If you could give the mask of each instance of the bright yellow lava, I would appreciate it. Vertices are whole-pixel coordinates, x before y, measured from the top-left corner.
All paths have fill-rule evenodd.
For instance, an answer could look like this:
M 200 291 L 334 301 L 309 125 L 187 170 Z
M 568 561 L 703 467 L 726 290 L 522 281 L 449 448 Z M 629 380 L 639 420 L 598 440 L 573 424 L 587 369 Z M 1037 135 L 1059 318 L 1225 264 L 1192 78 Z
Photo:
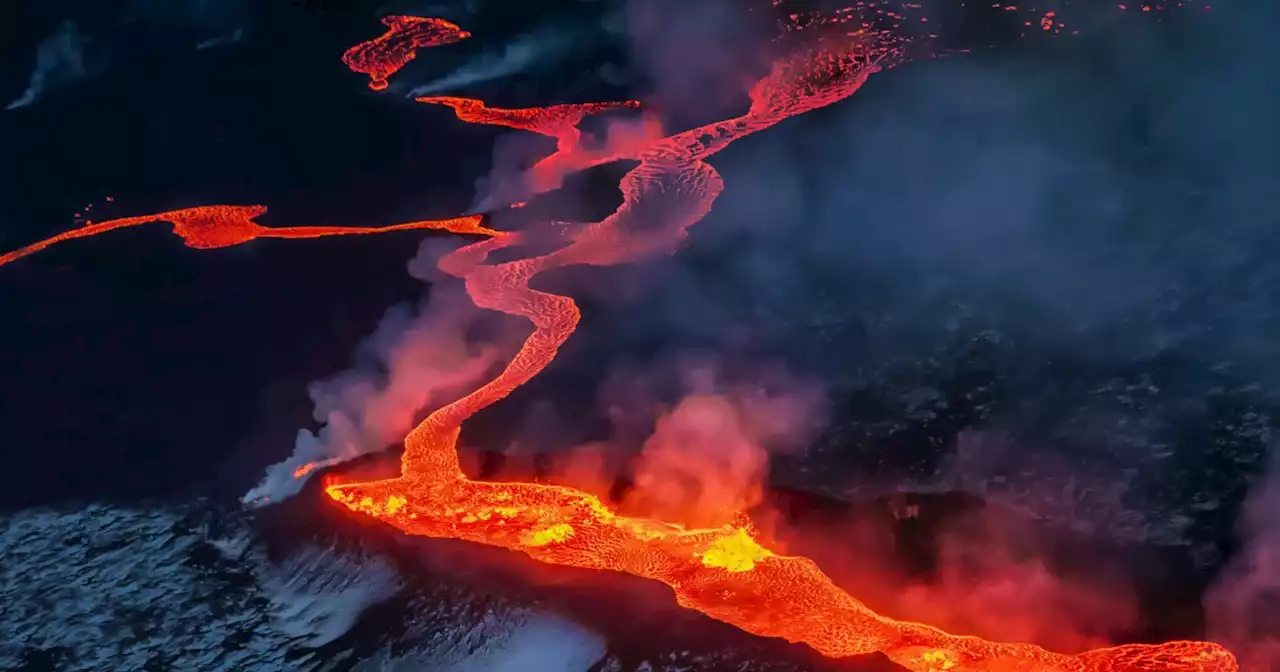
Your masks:
M 531 546 L 544 546 L 553 543 L 562 542 L 573 536 L 574 532 L 574 528 L 569 524 L 561 523 L 535 531 L 526 536 L 525 543 Z
M 733 534 L 716 539 L 710 548 L 701 557 L 702 564 L 707 567 L 718 567 L 730 572 L 743 572 L 752 570 L 758 562 L 772 555 L 769 551 L 760 545 L 743 528 L 737 528 Z

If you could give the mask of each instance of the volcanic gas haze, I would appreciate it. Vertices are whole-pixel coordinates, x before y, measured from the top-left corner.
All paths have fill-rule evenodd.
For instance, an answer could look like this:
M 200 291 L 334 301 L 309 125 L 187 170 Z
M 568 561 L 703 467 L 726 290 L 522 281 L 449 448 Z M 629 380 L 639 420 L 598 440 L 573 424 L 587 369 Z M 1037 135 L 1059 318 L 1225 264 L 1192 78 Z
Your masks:
M 456 538 L 514 549 L 546 563 L 625 572 L 668 584 L 681 604 L 756 634 L 806 643 L 825 655 L 839 657 L 881 652 L 910 670 L 1235 670 L 1237 666 L 1230 653 L 1216 644 L 1197 642 L 1121 646 L 1073 655 L 1056 654 L 1031 644 L 1002 643 L 948 634 L 931 627 L 882 617 L 836 586 L 809 558 L 777 555 L 759 543 L 745 514 L 722 527 L 695 529 L 653 519 L 619 516 L 594 496 L 568 487 L 531 483 L 487 483 L 467 479 L 459 466 L 456 443 L 464 420 L 501 399 L 545 368 L 578 324 L 579 311 L 572 299 L 530 289 L 529 281 L 540 272 L 573 264 L 610 265 L 676 249 L 687 228 L 703 218 L 724 187 L 717 171 L 703 160 L 737 140 L 791 117 L 847 98 L 897 55 L 895 38 L 884 42 L 846 39 L 823 43 L 779 62 L 750 89 L 751 105 L 746 114 L 665 137 L 623 157 L 640 163 L 622 178 L 623 203 L 611 216 L 581 228 L 565 246 L 547 254 L 488 264 L 488 254 L 512 240 L 498 236 L 464 247 L 440 261 L 440 268 L 463 279 L 476 305 L 527 318 L 535 328 L 515 357 L 498 376 L 457 401 L 434 411 L 406 437 L 400 478 L 327 486 L 328 495 L 353 511 L 377 518 L 412 535 Z M 451 100 L 463 120 L 506 125 L 509 113 Z

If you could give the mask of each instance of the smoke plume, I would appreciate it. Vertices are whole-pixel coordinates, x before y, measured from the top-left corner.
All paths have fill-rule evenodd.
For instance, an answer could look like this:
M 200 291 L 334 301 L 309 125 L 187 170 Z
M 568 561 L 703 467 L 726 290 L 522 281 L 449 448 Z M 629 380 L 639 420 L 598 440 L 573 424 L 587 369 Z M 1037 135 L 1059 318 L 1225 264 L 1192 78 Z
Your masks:
M 738 144 L 715 159 L 727 189 L 655 292 L 663 302 L 628 305 L 616 333 L 652 330 L 650 342 L 674 342 L 745 324 L 785 357 L 810 362 L 831 395 L 847 395 L 823 446 L 832 467 L 813 478 L 852 491 L 869 484 L 883 492 L 925 487 L 967 490 L 1084 533 L 1183 543 L 1192 528 L 1238 505 L 1237 481 L 1248 474 L 1242 439 L 1178 439 L 1177 432 L 1194 421 L 1226 434 L 1254 421 L 1216 418 L 1224 390 L 1274 402 L 1280 373 L 1268 335 L 1280 328 L 1275 253 L 1279 93 L 1269 85 L 1280 41 L 1267 10 L 1243 8 L 1170 14 L 1164 24 L 1117 18 L 1118 29 L 1013 50 L 1015 56 L 967 56 L 913 64 L 878 74 L 851 100 Z M 807 404 L 754 396 L 714 375 L 708 385 L 688 384 L 674 400 L 641 391 L 637 405 L 610 404 L 615 436 L 575 450 L 562 461 L 558 477 L 581 486 L 626 446 L 638 452 L 624 509 L 700 524 L 721 522 L 724 509 L 758 504 L 774 438 L 806 436 L 816 424 Z M 944 625 L 1078 649 L 1131 624 L 1133 607 L 1122 585 L 1076 586 L 1048 570 L 1048 549 L 1001 546 L 1003 519 L 983 519 L 944 538 L 937 583 L 890 597 L 892 608 Z M 378 450 L 402 438 L 413 418 L 457 388 L 476 383 L 498 356 L 466 339 L 466 297 L 435 294 L 420 316 L 390 318 L 371 340 L 376 363 L 314 387 L 320 433 L 301 433 L 295 456 L 259 494 L 280 493 L 300 465 Z M 646 18 L 658 3 L 634 0 L 630 28 L 635 58 L 674 126 L 734 114 L 755 64 L 742 51 L 760 39 L 749 25 L 723 21 L 726 3 L 701 3 L 672 30 L 655 30 Z M 1275 479 L 1254 486 L 1243 533 L 1246 544 L 1209 602 L 1216 635 L 1267 663 L 1267 622 L 1258 620 L 1276 585 L 1277 536 L 1256 511 L 1275 508 Z M 537 56 L 519 48 L 469 65 L 414 95 L 517 73 Z M 394 356 L 398 348 L 457 356 L 429 361 Z M 535 155 L 511 144 L 502 150 L 517 164 Z
M 813 478 L 853 493 L 955 488 L 975 493 L 1083 533 L 1186 547 L 1198 562 L 1210 563 L 1257 462 L 1256 428 L 1273 422 L 1255 410 L 1280 398 L 1273 334 L 1280 325 L 1275 264 L 1280 138 L 1275 129 L 1280 90 L 1268 83 L 1280 60 L 1274 4 L 1244 3 L 1228 8 L 1168 13 L 1161 23 L 1121 12 L 1092 16 L 1089 34 L 905 66 L 877 75 L 851 100 L 739 144 L 715 160 L 727 189 L 660 290 L 662 318 L 629 317 L 673 342 L 706 332 L 708 319 L 765 325 L 783 335 L 771 344 L 798 361 L 813 357 L 837 402 L 851 400 L 824 447 L 831 469 Z M 970 624 L 995 636 L 1048 641 L 1061 625 L 1027 612 L 1037 595 L 1069 625 L 1068 649 L 1093 640 L 1095 628 L 1122 630 L 1135 615 L 1121 585 L 1078 591 L 1035 562 L 992 554 L 996 566 L 948 573 L 946 562 L 967 566 L 964 542 L 944 546 L 943 582 L 915 606 L 939 601 Z M 718 21 L 688 20 L 674 31 L 648 30 L 637 20 L 635 50 L 673 104 L 702 105 L 696 71 L 724 63 L 723 47 L 751 37 Z M 1223 641 L 1257 640 L 1275 623 L 1259 620 L 1275 589 L 1274 538 L 1253 512 L 1245 532 L 1247 543 L 1215 598 Z M 1248 510 L 1277 506 L 1267 485 L 1254 485 Z M 973 622 L 973 617 L 995 613 L 1027 625 Z M 733 101 L 711 92 L 709 108 Z M 638 15 L 657 4 L 635 0 Z
M 452 72 L 411 89 L 405 96 L 410 98 L 452 92 L 468 87 L 527 72 L 534 68 L 546 66 L 559 59 L 568 48 L 573 35 L 552 25 L 538 32 L 527 33 L 516 37 L 498 50 L 485 50 L 478 56 Z
M 756 77 L 767 70 L 769 55 L 763 48 L 770 35 L 749 20 L 742 3 L 729 0 L 709 0 L 695 4 L 669 0 L 629 0 L 625 14 L 633 66 L 643 73 L 651 89 L 649 98 L 675 126 L 681 128 L 727 118 L 744 112 L 745 94 Z
M 789 373 L 780 363 L 762 364 L 758 359 L 731 359 L 698 350 L 667 351 L 642 363 L 616 364 L 599 382 L 594 413 L 579 413 L 568 419 L 546 400 L 529 404 L 522 421 L 515 423 L 503 466 L 484 477 L 502 480 L 545 479 L 615 501 L 623 514 L 648 517 L 699 527 L 718 526 L 735 521 L 733 515 L 761 504 L 774 458 L 802 453 L 826 422 L 826 402 L 821 383 Z M 607 437 L 582 442 L 582 428 L 598 419 L 607 423 Z
M 707 315 L 758 326 L 759 335 L 795 360 L 811 359 L 835 395 L 858 400 L 827 449 L 832 461 L 881 490 L 932 484 L 966 428 L 1013 435 L 1016 447 L 1000 449 L 1001 472 L 1021 481 L 1010 487 L 1089 481 L 1109 499 L 1140 510 L 1144 521 L 1102 507 L 1071 510 L 1072 525 L 1145 534 L 1149 539 L 1176 540 L 1200 513 L 1185 510 L 1198 498 L 1223 505 L 1247 468 L 1237 468 L 1211 493 L 1196 495 L 1180 482 L 1190 465 L 1237 458 L 1177 436 L 1188 423 L 1213 425 L 1214 400 L 1236 393 L 1274 401 L 1280 380 L 1270 335 L 1280 324 L 1276 287 L 1274 198 L 1280 143 L 1272 121 L 1280 110 L 1280 92 L 1265 83 L 1278 59 L 1274 9 L 1170 12 L 1163 23 L 1138 20 L 1117 10 L 1108 20 L 1112 27 L 1039 45 L 1013 44 L 1002 51 L 914 63 L 878 74 L 851 100 L 740 143 L 715 160 L 727 189 L 665 282 L 661 320 L 635 319 L 674 341 L 705 331 Z M 639 52 L 660 53 L 665 35 L 636 31 Z M 949 482 L 978 488 L 982 474 L 952 474 Z M 911 442 L 898 438 L 916 429 L 936 433 Z M 702 26 L 714 44 L 723 27 Z M 684 54 L 680 62 L 701 63 L 700 54 Z M 698 30 L 697 22 L 684 22 L 682 35 Z M 1248 426 L 1244 418 L 1220 426 Z
M 623 510 L 695 526 L 711 526 L 731 523 L 734 512 L 750 510 L 762 501 L 772 453 L 802 449 L 820 426 L 823 410 L 821 389 L 815 383 L 800 381 L 777 370 L 762 370 L 770 379 L 755 376 L 739 381 L 726 380 L 722 371 L 712 363 L 689 367 L 682 372 L 687 392 L 679 402 L 658 416 L 631 467 L 634 486 L 622 503 Z M 613 412 L 634 422 L 635 415 L 614 407 Z
M 460 287 L 444 285 L 416 310 L 407 306 L 393 306 L 357 352 L 355 365 L 350 369 L 312 384 L 308 392 L 314 404 L 313 418 L 321 425 L 318 431 L 300 429 L 292 455 L 285 460 L 269 467 L 263 480 L 241 498 L 245 504 L 258 505 L 274 503 L 298 493 L 314 469 L 347 461 L 397 445 L 426 412 L 474 388 L 500 359 L 503 351 L 497 344 L 505 339 L 489 329 L 488 315 L 474 306 Z M 423 280 L 437 280 L 434 265 L 439 255 L 438 241 L 428 240 L 409 266 L 411 273 Z
M 83 50 L 88 40 L 79 30 L 73 21 L 67 20 L 61 23 L 57 31 L 40 42 L 37 51 L 34 67 L 29 77 L 28 85 L 22 94 L 7 105 L 6 110 L 12 110 L 29 105 L 36 101 L 50 89 L 70 84 L 86 76 L 88 72 Z
M 34 65 L 24 92 L 5 107 L 8 111 L 32 105 L 49 92 L 98 75 L 136 55 L 155 52 L 156 47 L 149 42 L 157 32 L 187 31 L 196 50 L 232 45 L 243 40 L 248 33 L 250 24 L 248 6 L 241 0 L 129 0 L 112 29 L 94 30 L 92 35 L 83 33 L 73 17 L 63 20 L 55 32 L 41 41 L 37 47 Z M 131 29 L 141 27 L 140 33 Z
M 1054 559 L 1046 551 L 1046 540 L 1028 532 L 1028 525 L 1020 515 L 989 510 L 956 522 L 943 529 L 939 538 L 937 564 L 931 582 L 912 585 L 898 595 L 895 610 L 909 617 L 957 632 L 980 633 L 992 638 L 1035 642 L 1057 651 L 1078 651 L 1113 644 L 1111 637 L 1132 627 L 1138 619 L 1136 598 L 1122 577 L 1108 576 L 1106 564 L 1112 559 L 1100 559 L 1097 565 L 1067 580 L 1050 565 Z
M 1280 458 L 1273 458 L 1273 464 L 1268 474 L 1259 481 L 1245 506 L 1240 527 L 1242 547 L 1223 572 L 1219 580 L 1206 597 L 1206 607 L 1211 637 L 1231 648 L 1245 670 L 1267 670 L 1280 663 L 1280 526 L 1275 517 L 1280 508 Z

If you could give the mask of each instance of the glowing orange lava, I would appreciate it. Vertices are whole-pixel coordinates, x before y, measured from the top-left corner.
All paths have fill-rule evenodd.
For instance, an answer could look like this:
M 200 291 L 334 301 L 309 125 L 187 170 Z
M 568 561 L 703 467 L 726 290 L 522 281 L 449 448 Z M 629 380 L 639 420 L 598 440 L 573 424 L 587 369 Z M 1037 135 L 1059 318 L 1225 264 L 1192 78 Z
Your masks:
M 335 227 L 267 228 L 253 221 L 267 209 L 262 206 L 208 206 L 89 224 L 0 257 L 0 266 L 58 242 L 150 222 L 169 221 L 190 248 L 219 248 L 259 238 L 308 238 L 414 229 L 434 229 L 485 237 L 442 258 L 438 268 L 462 280 L 477 306 L 529 319 L 534 330 L 502 373 L 478 389 L 432 413 L 406 437 L 400 478 L 329 485 L 325 492 L 338 503 L 413 535 L 459 539 L 517 550 L 545 563 L 626 573 L 662 582 L 672 589 L 679 604 L 758 635 L 805 643 L 828 657 L 841 657 L 880 652 L 913 672 L 972 671 L 1005 672 L 1230 672 L 1240 669 L 1231 653 L 1214 643 L 1181 641 L 1157 645 L 1126 645 L 1065 656 L 1031 644 L 995 642 L 881 616 L 837 586 L 809 558 L 781 555 L 761 545 L 745 513 L 722 528 L 692 529 L 659 520 L 618 515 L 596 497 L 573 488 L 533 483 L 492 483 L 467 479 L 460 467 L 456 444 L 463 421 L 506 396 L 545 368 L 577 326 L 580 312 L 572 298 L 530 289 L 529 282 L 542 271 L 574 265 L 614 265 L 676 250 L 690 226 L 703 219 L 724 187 L 720 174 L 704 160 L 740 138 L 851 96 L 892 57 L 894 40 L 875 41 L 861 28 L 847 40 L 780 61 L 751 90 L 746 114 L 574 163 L 578 167 L 624 157 L 639 162 L 619 183 L 624 203 L 605 219 L 568 230 L 567 244 L 553 252 L 490 265 L 489 253 L 520 243 L 525 233 L 491 230 L 480 215 L 375 228 Z M 354 71 L 370 75 L 370 88 L 385 89 L 388 77 L 414 58 L 418 48 L 448 44 L 469 37 L 460 27 L 439 19 L 392 16 L 383 19 L 389 31 L 344 53 L 343 60 Z M 636 107 L 634 101 L 504 111 L 468 99 L 436 97 L 420 101 L 449 105 L 463 121 L 510 126 L 556 137 L 559 155 L 576 149 L 579 123 L 585 115 L 617 107 Z M 299 478 L 325 463 L 299 466 Z
M 724 186 L 718 172 L 704 160 L 737 139 L 852 95 L 878 67 L 875 56 L 854 42 L 781 61 L 751 90 L 751 108 L 742 116 L 662 138 L 628 156 L 640 164 L 621 179 L 623 203 L 611 216 L 570 233 L 569 244 L 551 253 L 488 265 L 489 252 L 520 242 L 520 234 L 491 231 L 489 239 L 468 245 L 440 260 L 440 269 L 462 279 L 476 305 L 529 319 L 535 329 L 500 375 L 462 398 L 433 412 L 406 437 L 400 478 L 327 486 L 327 494 L 353 511 L 366 514 L 413 535 L 459 539 L 517 550 L 545 563 L 622 572 L 659 581 L 672 588 L 679 604 L 759 635 L 804 643 L 833 658 L 880 652 L 915 672 L 966 671 L 1225 671 L 1239 669 L 1231 653 L 1208 642 L 1173 642 L 1161 645 L 1129 645 L 1064 656 L 1024 643 L 999 643 L 880 616 L 838 587 L 809 558 L 779 555 L 760 545 L 745 514 L 721 529 L 691 529 L 655 519 L 619 516 L 593 495 L 568 487 L 531 483 L 493 483 L 469 480 L 460 469 L 456 444 L 463 421 L 501 399 L 544 369 L 576 327 L 580 312 L 571 298 L 530 289 L 529 281 L 541 271 L 577 264 L 613 265 L 676 249 L 688 228 L 705 216 Z M 423 101 L 452 105 L 462 120 L 518 126 L 541 118 L 536 111 L 496 111 L 475 100 L 434 98 Z
M 492 231 L 479 226 L 482 220 L 482 215 L 470 215 L 441 221 L 424 221 L 378 227 L 313 226 L 272 228 L 262 226 L 253 220 L 267 211 L 265 206 L 214 205 L 189 208 L 150 215 L 116 219 L 96 223 L 88 222 L 79 228 L 73 229 L 0 256 L 0 266 L 42 250 L 54 244 L 68 240 L 94 236 L 110 231 L 155 222 L 170 222 L 175 233 L 183 238 L 186 246 L 197 249 L 212 249 L 233 246 L 261 238 L 281 238 L 304 239 L 343 235 L 365 235 L 415 229 L 437 229 L 460 233 L 488 233 Z
M 580 137 L 578 125 L 587 115 L 623 108 L 640 108 L 640 102 L 633 100 L 614 102 L 582 103 L 519 109 L 493 108 L 476 99 L 448 96 L 428 96 L 416 98 L 417 102 L 442 105 L 452 108 L 459 119 L 471 123 L 506 126 L 513 129 L 524 130 L 556 138 L 563 149 L 565 145 L 576 145 Z
M 448 96 L 417 97 L 418 102 L 451 106 L 458 119 L 469 123 L 499 126 L 528 131 L 556 139 L 557 145 L 555 152 L 539 160 L 530 169 L 531 183 L 527 186 L 534 193 L 541 193 L 558 187 L 562 178 L 569 173 L 626 157 L 616 151 L 591 152 L 582 148 L 579 124 L 586 116 L 621 109 L 637 109 L 641 107 L 640 101 L 579 103 L 515 109 L 491 107 L 477 99 Z M 652 140 L 661 136 L 651 122 L 649 131 Z M 514 202 L 510 207 L 521 207 Z
M 470 33 L 443 19 L 396 15 L 389 15 L 381 20 L 389 28 L 383 35 L 352 47 L 343 54 L 342 60 L 353 71 L 368 74 L 371 79 L 369 87 L 375 90 L 385 89 L 388 85 L 387 78 L 399 70 L 416 57 L 416 49 L 450 44 L 470 37 Z

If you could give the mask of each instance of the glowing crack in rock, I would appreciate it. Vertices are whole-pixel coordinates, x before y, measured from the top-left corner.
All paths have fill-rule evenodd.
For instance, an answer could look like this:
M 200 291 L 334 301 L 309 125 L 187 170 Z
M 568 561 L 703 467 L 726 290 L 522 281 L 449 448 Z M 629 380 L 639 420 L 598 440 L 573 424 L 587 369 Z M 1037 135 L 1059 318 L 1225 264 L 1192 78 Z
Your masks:
M 462 280 L 475 305 L 528 319 L 534 330 L 504 370 L 479 388 L 432 413 L 406 436 L 400 478 L 327 486 L 326 495 L 354 512 L 370 516 L 411 535 L 458 539 L 519 551 L 544 563 L 627 573 L 667 584 L 679 604 L 757 635 L 803 643 L 832 658 L 881 652 L 913 672 L 1233 672 L 1240 668 L 1231 653 L 1215 643 L 1190 641 L 1115 646 L 1066 656 L 1028 643 L 996 642 L 881 616 L 839 587 L 809 558 L 776 554 L 760 543 L 745 513 L 719 529 L 692 529 L 656 519 L 618 515 L 596 497 L 572 488 L 536 483 L 491 483 L 468 479 L 460 469 L 456 444 L 464 420 L 505 397 L 545 368 L 578 325 L 579 311 L 572 298 L 531 289 L 528 284 L 540 272 L 573 265 L 611 266 L 677 250 L 688 228 L 704 218 L 723 189 L 721 175 L 705 160 L 738 139 L 854 95 L 870 76 L 895 61 L 901 38 L 861 28 L 842 39 L 779 61 L 750 91 L 751 106 L 744 115 L 642 143 L 573 165 L 574 169 L 622 157 L 639 163 L 621 179 L 622 205 L 605 219 L 565 231 L 567 244 L 552 252 L 489 265 L 489 253 L 521 243 L 522 233 L 488 229 L 480 215 L 375 228 L 319 227 L 266 228 L 252 221 L 266 210 L 261 206 L 210 206 L 91 224 L 0 257 L 1 265 L 61 241 L 143 223 L 167 221 L 191 248 L 218 248 L 266 237 L 304 238 L 410 229 L 433 229 L 485 237 L 442 258 L 439 269 Z M 346 51 L 342 59 L 353 71 L 370 74 L 372 88 L 379 89 L 423 47 L 445 45 L 469 37 L 467 32 L 444 20 L 391 15 L 383 20 L 389 32 Z M 577 124 L 587 114 L 632 103 L 578 105 L 526 110 L 506 110 L 459 98 L 427 98 L 421 102 L 450 105 L 462 121 L 513 126 L 562 140 L 557 154 L 576 151 Z M 303 477 L 316 466 L 303 466 L 296 473 Z

